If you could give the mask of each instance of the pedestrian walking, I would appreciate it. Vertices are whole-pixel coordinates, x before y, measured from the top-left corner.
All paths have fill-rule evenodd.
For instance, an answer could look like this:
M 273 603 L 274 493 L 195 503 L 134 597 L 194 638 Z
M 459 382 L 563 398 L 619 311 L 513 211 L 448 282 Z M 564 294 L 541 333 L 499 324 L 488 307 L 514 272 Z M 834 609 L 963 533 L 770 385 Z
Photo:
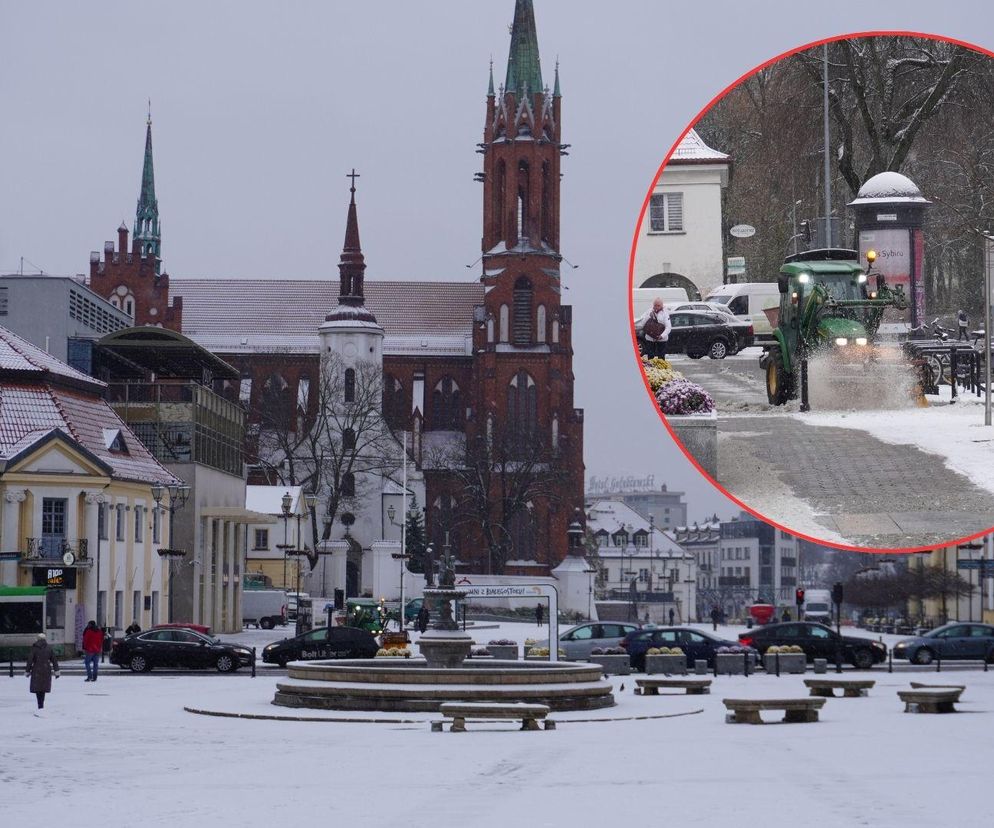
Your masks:
M 675 612 L 673 608 L 671 606 L 668 613 L 670 626 L 673 626 L 674 622 Z
M 644 355 L 650 358 L 658 357 L 662 359 L 666 359 L 667 344 L 671 329 L 670 317 L 661 298 L 657 297 L 653 301 L 652 307 L 636 320 L 636 329 L 642 338 Z
M 712 622 L 714 631 L 717 631 L 717 627 L 721 616 L 721 612 L 717 605 L 713 605 L 710 615 Z
M 416 622 L 418 631 L 423 634 L 427 629 L 429 621 L 429 612 L 425 604 L 423 602 L 418 612 Z
M 95 621 L 91 619 L 85 628 L 82 639 L 82 647 L 84 654 L 84 664 L 87 676 L 84 682 L 93 682 L 97 681 L 99 659 L 103 646 L 104 636 L 103 631 L 98 628 Z
M 29 691 L 35 694 L 37 701 L 37 710 L 34 715 L 41 718 L 44 705 L 45 697 L 51 690 L 53 673 L 56 679 L 60 677 L 59 666 L 54 652 L 49 645 L 45 633 L 39 633 L 36 640 L 30 649 L 26 665 L 26 676 L 30 677 Z
M 968 322 L 968 318 L 964 310 L 960 309 L 957 314 L 958 334 L 957 341 L 964 340 L 968 340 L 967 332 Z
M 543 622 L 543 608 L 542 603 L 536 604 L 535 613 L 536 622 L 538 626 L 542 626 Z

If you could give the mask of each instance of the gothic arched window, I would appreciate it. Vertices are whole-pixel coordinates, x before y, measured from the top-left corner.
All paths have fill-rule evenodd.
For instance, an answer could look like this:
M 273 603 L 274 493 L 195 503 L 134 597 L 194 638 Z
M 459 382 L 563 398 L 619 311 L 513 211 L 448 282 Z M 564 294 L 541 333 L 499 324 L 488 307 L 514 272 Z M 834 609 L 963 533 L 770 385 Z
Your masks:
M 545 343 L 546 339 L 546 310 L 544 305 L 539 305 L 536 312 L 536 341 L 539 343 Z
M 383 412 L 389 426 L 395 429 L 403 430 L 408 426 L 409 416 L 407 409 L 402 381 L 387 373 L 384 377 L 383 392 Z
M 508 390 L 508 425 L 511 450 L 514 456 L 522 456 L 528 453 L 531 448 L 537 425 L 537 390 L 534 380 L 523 368 L 517 372 L 510 382 Z
M 344 402 L 351 403 L 355 401 L 356 381 L 356 373 L 354 368 L 347 368 L 344 372 Z
M 496 222 L 497 239 L 500 240 L 504 238 L 504 230 L 505 226 L 504 219 L 506 188 L 506 166 L 504 160 L 502 159 L 497 162 L 496 179 L 494 190 L 494 206 L 493 211 Z
M 433 547 L 436 560 L 440 559 L 447 541 L 454 558 L 459 558 L 460 541 L 459 532 L 456 526 L 456 502 L 453 496 L 445 494 L 435 498 L 429 511 L 429 519 L 428 536 Z
M 542 167 L 542 202 L 541 225 L 541 234 L 542 240 L 548 242 L 552 235 L 552 190 L 550 166 L 548 162 L 543 162 Z
M 530 183 L 529 178 L 530 172 L 528 162 L 522 159 L 518 165 L 517 221 L 517 230 L 516 235 L 519 240 L 528 235 L 530 220 L 529 211 Z
M 516 280 L 513 290 L 513 344 L 521 346 L 532 344 L 532 301 L 533 293 L 531 280 L 523 276 Z
M 343 451 L 348 452 L 354 451 L 356 446 L 356 433 L 354 429 L 350 428 L 343 429 L 342 437 L 343 445 Z
M 341 495 L 344 497 L 355 497 L 355 475 L 352 473 L 347 473 L 342 476 L 341 485 Z
M 439 430 L 460 430 L 462 423 L 460 414 L 461 408 L 461 396 L 458 384 L 449 377 L 443 377 L 435 386 L 432 395 L 432 428 Z
M 499 311 L 499 342 L 506 343 L 509 339 L 509 308 L 507 304 L 501 304 Z
M 514 558 L 527 561 L 536 560 L 536 539 L 535 524 L 531 510 L 522 510 L 515 513 L 508 522 L 508 531 Z

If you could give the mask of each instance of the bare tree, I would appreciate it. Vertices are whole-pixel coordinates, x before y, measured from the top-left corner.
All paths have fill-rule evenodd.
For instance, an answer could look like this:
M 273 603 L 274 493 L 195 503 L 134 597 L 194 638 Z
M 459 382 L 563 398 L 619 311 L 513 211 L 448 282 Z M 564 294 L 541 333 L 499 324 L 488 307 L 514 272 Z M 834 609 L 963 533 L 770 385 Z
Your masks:
M 513 554 L 523 552 L 514 542 L 534 531 L 533 518 L 540 504 L 551 505 L 558 504 L 562 482 L 568 473 L 563 460 L 540 430 L 527 431 L 518 427 L 504 428 L 495 425 L 490 433 L 433 453 L 425 462 L 426 467 L 442 471 L 448 483 L 455 505 L 451 527 L 478 534 L 487 552 L 488 572 L 500 574 Z
M 318 505 L 312 513 L 312 542 L 308 555 L 312 570 L 319 560 L 316 548 L 319 540 L 329 540 L 335 520 L 350 526 L 359 505 L 379 483 L 379 478 L 395 470 L 400 454 L 399 444 L 382 418 L 382 369 L 378 363 L 364 362 L 346 364 L 338 354 L 332 353 L 323 358 L 314 415 L 307 415 L 307 401 L 289 399 L 284 389 L 271 388 L 262 393 L 260 406 L 259 463 L 279 485 L 299 485 L 318 495 Z

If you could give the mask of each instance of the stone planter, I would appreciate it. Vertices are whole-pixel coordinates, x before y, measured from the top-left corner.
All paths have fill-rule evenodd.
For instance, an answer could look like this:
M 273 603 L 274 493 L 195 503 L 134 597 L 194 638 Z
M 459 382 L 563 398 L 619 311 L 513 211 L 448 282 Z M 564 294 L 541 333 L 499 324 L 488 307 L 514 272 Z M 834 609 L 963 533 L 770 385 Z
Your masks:
M 741 653 L 718 653 L 715 657 L 716 672 L 719 674 L 732 675 L 744 675 L 746 663 L 748 662 L 750 674 L 755 669 L 756 663 L 756 659 L 754 654 L 745 655 Z
M 717 478 L 718 451 L 717 413 L 713 412 L 709 414 L 691 415 L 665 415 L 667 422 L 685 448 L 709 475 Z
M 588 657 L 588 662 L 598 664 L 606 675 L 629 675 L 631 671 L 629 654 L 623 655 L 592 655 Z
M 792 653 L 786 654 L 783 653 L 779 654 L 766 654 L 763 658 L 763 662 L 765 671 L 770 674 L 776 674 L 777 670 L 777 658 L 779 658 L 779 672 L 782 674 L 803 674 L 806 669 L 806 656 L 802 653 Z
M 676 674 L 683 675 L 687 675 L 687 663 L 685 655 L 657 654 L 645 656 L 645 675 L 660 674 L 671 675 Z
M 544 661 L 546 662 L 550 660 L 550 656 L 546 655 L 547 656 L 540 656 L 526 655 L 524 659 L 526 661 Z
M 519 650 L 518 645 L 488 645 L 486 649 L 495 659 L 506 660 L 518 660 L 519 656 Z

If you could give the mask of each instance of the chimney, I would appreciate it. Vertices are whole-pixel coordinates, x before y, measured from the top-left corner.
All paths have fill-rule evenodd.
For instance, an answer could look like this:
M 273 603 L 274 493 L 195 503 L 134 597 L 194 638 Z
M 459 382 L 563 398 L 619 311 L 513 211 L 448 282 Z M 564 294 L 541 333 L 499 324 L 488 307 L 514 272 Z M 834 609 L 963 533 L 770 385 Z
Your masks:
M 108 262 L 112 260 L 114 252 L 114 243 L 111 241 L 105 241 L 104 246 L 104 260 Z
M 118 230 L 118 249 L 120 253 L 125 254 L 128 252 L 128 238 L 129 232 L 123 221 Z

